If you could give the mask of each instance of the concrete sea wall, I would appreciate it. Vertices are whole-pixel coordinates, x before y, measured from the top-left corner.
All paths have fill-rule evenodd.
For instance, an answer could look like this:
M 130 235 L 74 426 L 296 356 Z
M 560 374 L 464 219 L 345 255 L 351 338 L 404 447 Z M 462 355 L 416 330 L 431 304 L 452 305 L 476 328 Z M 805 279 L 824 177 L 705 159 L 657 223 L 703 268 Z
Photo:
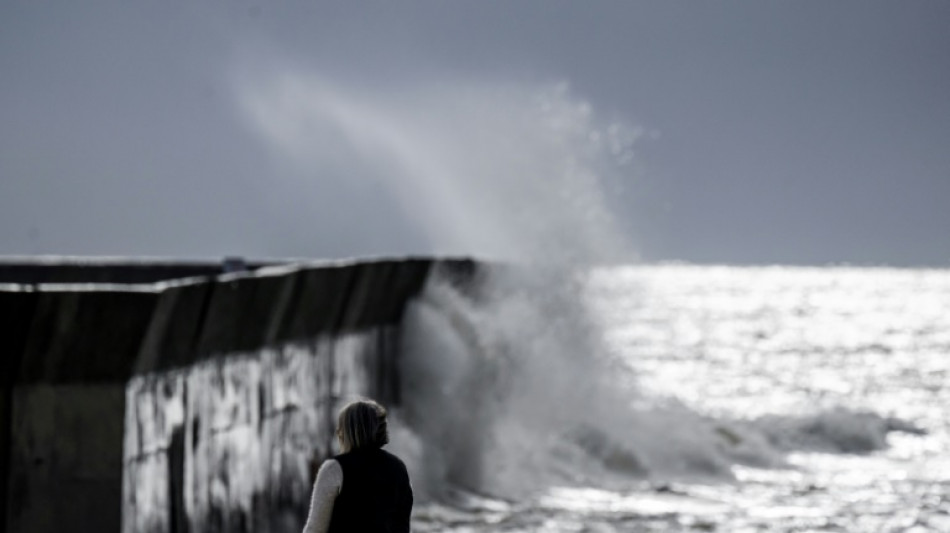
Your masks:
M 246 272 L 143 284 L 0 285 L 2 395 L 0 399 L 0 477 L 4 531 L 41 532 L 63 529 L 136 532 L 299 531 L 306 514 L 314 465 L 332 453 L 334 416 L 341 404 L 357 396 L 372 396 L 391 406 L 400 404 L 399 347 L 400 322 L 406 302 L 421 290 L 431 272 L 441 268 L 467 277 L 475 267 L 467 260 L 402 259 L 326 264 L 272 266 Z M 108 279 L 101 271 L 91 278 Z

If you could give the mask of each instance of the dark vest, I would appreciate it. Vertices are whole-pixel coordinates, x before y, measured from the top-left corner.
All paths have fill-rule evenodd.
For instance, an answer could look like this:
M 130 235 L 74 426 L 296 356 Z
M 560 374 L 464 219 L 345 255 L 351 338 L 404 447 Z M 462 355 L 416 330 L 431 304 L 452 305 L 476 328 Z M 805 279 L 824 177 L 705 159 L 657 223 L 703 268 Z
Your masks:
M 334 458 L 340 465 L 343 473 L 343 482 L 341 490 L 335 501 L 328 533 L 409 533 L 410 514 L 413 502 L 413 496 L 406 467 L 400 459 L 382 449 L 363 449 L 339 455 Z

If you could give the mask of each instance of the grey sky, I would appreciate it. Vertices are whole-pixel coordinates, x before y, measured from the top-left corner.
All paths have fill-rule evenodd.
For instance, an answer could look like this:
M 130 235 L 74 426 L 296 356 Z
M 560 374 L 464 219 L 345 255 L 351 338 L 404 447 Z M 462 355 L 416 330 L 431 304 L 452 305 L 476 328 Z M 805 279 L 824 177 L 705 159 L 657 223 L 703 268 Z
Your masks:
M 491 199 L 513 194 L 536 195 L 540 189 L 513 186 L 504 170 L 481 161 L 496 156 L 526 173 L 551 171 L 521 160 L 548 156 L 560 140 L 537 139 L 521 150 L 512 111 L 479 119 L 478 104 L 459 104 L 484 98 L 492 109 L 514 109 L 527 92 L 568 84 L 567 102 L 591 105 L 593 129 L 617 121 L 645 134 L 633 144 L 636 161 L 604 179 L 621 230 L 645 258 L 734 263 L 857 263 L 950 266 L 950 3 L 941 1 L 655 2 L 442 2 L 44 2 L 1 0 L 0 19 L 0 253 L 121 254 L 212 257 L 226 254 L 329 257 L 417 252 L 483 251 L 484 234 L 448 245 L 430 230 L 465 206 L 429 210 L 412 202 L 420 186 L 440 188 L 411 174 L 420 165 L 476 182 L 481 171 L 502 176 L 453 190 L 476 205 L 486 227 L 503 234 L 511 202 L 493 207 Z M 335 108 L 274 107 L 280 86 L 271 79 L 291 79 L 339 103 Z M 262 109 L 284 109 L 283 124 L 319 145 L 292 158 L 259 116 Z M 424 138 L 444 152 L 471 145 L 473 154 L 427 158 L 417 153 Z M 390 133 L 365 138 L 346 129 L 366 122 Z M 480 128 L 506 129 L 499 142 L 488 141 Z M 393 177 L 374 178 L 395 161 L 402 167 Z M 399 155 L 376 159 L 380 142 Z M 475 197 L 504 183 L 504 195 Z M 247 107 L 256 93 L 271 106 Z M 288 123 L 303 108 L 310 122 Z M 328 112 L 339 122 L 320 126 Z M 442 198 L 433 192 L 426 206 Z

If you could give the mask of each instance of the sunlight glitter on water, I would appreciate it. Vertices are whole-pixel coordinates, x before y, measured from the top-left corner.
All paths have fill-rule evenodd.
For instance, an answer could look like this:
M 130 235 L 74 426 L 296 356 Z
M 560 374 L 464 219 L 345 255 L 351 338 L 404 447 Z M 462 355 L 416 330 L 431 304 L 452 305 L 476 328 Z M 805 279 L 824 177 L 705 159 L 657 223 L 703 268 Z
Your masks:
M 731 468 L 735 481 L 631 479 L 626 488 L 613 483 L 610 488 L 584 486 L 551 488 L 536 499 L 514 503 L 488 521 L 472 517 L 457 528 L 437 519 L 427 531 L 868 531 L 950 531 L 950 359 L 950 271 L 834 268 L 752 268 L 664 266 L 603 269 L 590 276 L 588 300 L 603 326 L 608 348 L 629 373 L 617 374 L 643 393 L 635 400 L 649 408 L 651 402 L 674 401 L 706 417 L 722 435 L 744 445 L 773 447 L 783 453 L 779 463 L 767 467 L 739 463 Z

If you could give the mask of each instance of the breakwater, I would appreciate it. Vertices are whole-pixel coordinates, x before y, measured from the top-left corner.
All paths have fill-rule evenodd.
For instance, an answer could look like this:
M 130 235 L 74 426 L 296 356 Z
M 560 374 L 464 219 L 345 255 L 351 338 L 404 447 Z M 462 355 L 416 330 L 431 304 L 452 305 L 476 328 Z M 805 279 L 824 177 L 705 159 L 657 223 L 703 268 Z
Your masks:
M 43 532 L 63 529 L 136 532 L 299 531 L 306 512 L 314 466 L 332 453 L 333 419 L 341 404 L 356 396 L 371 396 L 391 405 L 400 404 L 399 353 L 400 322 L 406 302 L 421 290 L 431 272 L 441 269 L 466 278 L 475 268 L 469 260 L 396 259 L 322 264 L 257 265 L 246 271 L 222 274 L 202 270 L 201 275 L 140 284 L 120 282 L 148 272 L 150 276 L 192 275 L 195 266 L 125 269 L 115 284 L 104 270 L 117 265 L 85 265 L 85 270 L 45 266 L 47 272 L 69 272 L 73 284 L 11 283 L 0 285 L 2 395 L 0 399 L 0 468 L 5 532 Z

